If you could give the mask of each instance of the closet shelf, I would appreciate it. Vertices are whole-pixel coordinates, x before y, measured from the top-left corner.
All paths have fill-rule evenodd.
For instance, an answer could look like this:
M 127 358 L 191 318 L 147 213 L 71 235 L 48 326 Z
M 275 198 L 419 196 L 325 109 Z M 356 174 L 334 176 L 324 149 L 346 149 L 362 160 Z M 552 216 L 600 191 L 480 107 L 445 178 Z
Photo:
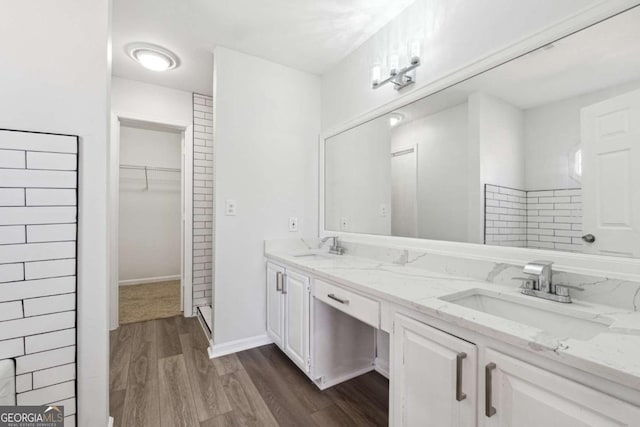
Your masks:
M 120 164 L 120 169 L 133 170 L 137 170 L 144 171 L 145 177 L 145 190 L 149 190 L 149 184 L 148 171 L 168 172 L 181 173 L 181 168 L 173 168 L 150 166 L 140 165 L 136 165 Z

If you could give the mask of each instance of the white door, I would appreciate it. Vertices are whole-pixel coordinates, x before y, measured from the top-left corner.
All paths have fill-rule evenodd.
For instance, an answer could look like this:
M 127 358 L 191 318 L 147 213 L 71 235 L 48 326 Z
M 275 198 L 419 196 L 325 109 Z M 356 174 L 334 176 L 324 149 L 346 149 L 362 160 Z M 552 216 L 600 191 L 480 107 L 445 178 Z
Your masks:
M 284 309 L 282 289 L 284 278 L 285 269 L 272 263 L 267 263 L 267 332 L 273 340 L 275 344 L 282 348 L 284 335 Z
M 581 112 L 583 155 L 582 179 L 583 183 L 583 234 L 588 241 L 589 233 L 595 237 L 593 243 L 584 242 L 586 251 L 597 254 L 640 257 L 640 167 L 640 89 L 584 108 Z
M 309 301 L 310 297 L 309 282 L 309 278 L 288 270 L 285 276 L 283 292 L 285 303 L 285 330 L 284 351 L 303 371 L 308 372 L 309 368 L 308 360 L 309 354 Z
M 484 415 L 479 425 L 487 427 L 606 427 L 638 426 L 640 422 L 640 408 L 634 406 L 580 384 L 511 357 L 492 350 L 485 350 L 485 378 L 490 381 L 490 387 L 484 389 L 485 397 L 482 401 Z M 489 418 L 487 412 L 491 407 L 494 413 Z
M 417 197 L 416 193 L 417 181 L 417 146 L 397 150 L 391 153 L 391 231 L 393 236 L 412 237 L 417 237 Z
M 391 373 L 390 391 L 391 395 L 391 425 L 396 426 L 437 427 L 476 426 L 476 367 L 477 361 L 476 346 L 470 343 L 397 313 L 394 320 L 394 330 L 392 338 Z

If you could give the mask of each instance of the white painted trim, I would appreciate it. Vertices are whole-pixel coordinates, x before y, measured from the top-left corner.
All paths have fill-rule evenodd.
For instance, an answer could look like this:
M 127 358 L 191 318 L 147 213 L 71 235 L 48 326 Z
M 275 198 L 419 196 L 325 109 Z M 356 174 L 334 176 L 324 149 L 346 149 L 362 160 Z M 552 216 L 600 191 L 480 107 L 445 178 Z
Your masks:
M 109 417 L 108 422 L 108 426 L 106 427 L 114 427 L 114 419 L 113 417 Z
M 375 371 L 379 373 L 386 378 L 389 379 L 390 376 L 389 371 L 389 361 L 378 357 L 376 357 L 374 361 L 375 365 L 374 366 Z
M 180 274 L 177 275 L 163 276 L 143 278 L 123 280 L 118 281 L 119 286 L 128 286 L 132 285 L 145 284 L 159 282 L 171 281 L 180 280 L 181 276 Z
M 272 339 L 266 334 L 241 339 L 225 343 L 217 344 L 210 342 L 210 346 L 208 349 L 209 358 L 212 359 L 234 353 L 265 345 L 273 343 Z
M 636 259 L 535 249 L 491 246 L 479 244 L 454 242 L 330 231 L 325 229 L 324 176 L 324 143 L 326 139 L 420 99 L 435 93 L 557 40 L 640 4 L 639 0 L 610 0 L 582 10 L 566 19 L 549 26 L 544 29 L 491 54 L 414 91 L 400 96 L 394 100 L 322 133 L 319 138 L 319 236 L 337 235 L 345 240 L 376 245 L 382 245 L 402 249 L 414 249 L 427 251 L 434 254 L 463 257 L 473 259 L 522 265 L 534 259 L 546 259 L 554 262 L 554 269 L 580 274 L 606 277 L 627 280 L 640 281 L 640 259 Z
M 182 170 L 182 199 L 183 203 L 182 210 L 182 236 L 181 245 L 183 249 L 181 274 L 182 278 L 181 298 L 183 313 L 184 317 L 191 317 L 195 315 L 193 308 L 193 199 L 193 126 L 188 126 L 183 134 L 183 144 L 182 155 L 183 159 Z
M 120 131 L 121 121 L 130 121 L 145 122 L 181 131 L 183 135 L 183 149 L 189 157 L 185 159 L 185 163 L 191 162 L 193 165 L 193 155 L 192 144 L 187 143 L 193 140 L 193 123 L 189 122 L 174 121 L 167 118 L 144 114 L 125 112 L 112 111 L 110 115 L 111 121 L 111 132 L 109 144 L 109 191 L 108 208 L 109 250 L 108 254 L 110 298 L 110 330 L 116 330 L 119 325 L 119 283 L 118 246 L 119 224 L 119 169 Z M 192 296 L 192 268 L 184 268 L 181 273 L 184 292 Z M 192 206 L 192 194 L 184 198 L 184 203 L 189 205 L 184 209 L 191 212 Z M 183 234 L 183 239 L 190 238 L 190 241 L 185 243 L 185 250 L 192 245 L 192 232 Z M 192 229 L 193 216 L 189 215 L 185 220 L 186 227 Z M 184 298 L 182 303 L 191 302 L 191 298 Z M 191 309 L 185 314 L 192 315 Z M 192 250 L 189 251 L 192 257 Z
M 315 382 L 318 388 L 322 391 L 341 383 L 345 382 L 362 375 L 375 370 L 375 367 L 372 365 L 361 369 L 356 370 L 344 375 L 331 379 L 330 381 L 324 382 L 321 380 Z

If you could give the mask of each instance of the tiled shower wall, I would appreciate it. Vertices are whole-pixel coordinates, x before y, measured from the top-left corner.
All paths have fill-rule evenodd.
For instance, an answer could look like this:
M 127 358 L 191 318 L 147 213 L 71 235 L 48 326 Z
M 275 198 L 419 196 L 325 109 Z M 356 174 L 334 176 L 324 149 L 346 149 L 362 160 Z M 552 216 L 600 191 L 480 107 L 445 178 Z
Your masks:
M 525 191 L 503 187 L 489 185 L 485 185 L 485 244 L 518 247 L 527 247 L 527 196 Z
M 194 158 L 193 173 L 193 315 L 197 306 L 210 305 L 212 301 L 213 223 L 213 103 L 212 97 L 198 94 L 193 94 L 194 137 L 193 154 Z
M 38 405 L 53 404 L 64 405 L 66 418 L 65 426 L 75 426 L 76 364 L 76 246 L 77 224 L 77 159 L 78 139 L 74 136 L 57 135 L 0 130 L 0 359 L 14 359 L 16 369 L 16 399 L 18 405 Z
M 494 185 L 485 185 L 485 243 L 491 245 L 512 246 L 532 248 L 552 249 L 578 252 L 582 250 L 582 202 L 581 189 L 557 189 L 537 191 L 522 191 Z

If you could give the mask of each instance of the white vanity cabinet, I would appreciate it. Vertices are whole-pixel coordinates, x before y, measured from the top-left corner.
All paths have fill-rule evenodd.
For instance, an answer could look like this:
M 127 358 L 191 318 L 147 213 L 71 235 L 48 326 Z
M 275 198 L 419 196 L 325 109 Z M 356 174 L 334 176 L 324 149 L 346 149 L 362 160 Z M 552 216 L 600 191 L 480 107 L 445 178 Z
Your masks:
M 487 348 L 484 352 L 483 372 L 485 387 L 480 426 L 489 427 L 530 427 L 551 426 L 574 427 L 603 427 L 640 426 L 640 408 L 606 394 L 525 362 Z
M 390 392 L 392 410 L 390 424 L 394 426 L 447 427 L 464 427 L 476 425 L 477 403 L 476 388 L 477 370 L 477 351 L 475 345 L 422 323 L 400 314 L 396 314 L 392 342 Z
M 272 339 L 305 373 L 309 373 L 310 368 L 309 351 L 310 347 L 309 336 L 310 278 L 275 264 L 267 262 L 267 332 Z

